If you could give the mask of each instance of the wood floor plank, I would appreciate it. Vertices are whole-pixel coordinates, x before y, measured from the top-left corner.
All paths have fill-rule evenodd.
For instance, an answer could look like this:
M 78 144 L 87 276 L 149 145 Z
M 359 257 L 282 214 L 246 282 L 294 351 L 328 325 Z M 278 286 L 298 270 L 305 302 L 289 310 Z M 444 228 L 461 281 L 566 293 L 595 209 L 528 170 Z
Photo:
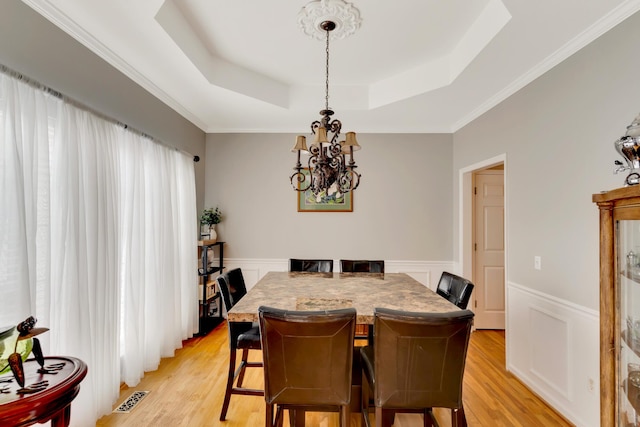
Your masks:
M 147 373 L 138 386 L 131 388 L 123 387 L 114 409 L 135 390 L 147 390 L 151 392 L 128 414 L 112 414 L 102 417 L 96 424 L 100 427 L 141 427 L 146 426 L 213 427 L 220 426 L 231 427 L 264 426 L 264 397 L 232 395 L 226 422 L 219 422 L 219 418 L 224 392 L 228 362 L 228 335 L 226 325 L 222 324 L 206 335 L 187 340 L 173 358 L 163 359 L 158 370 Z M 472 332 L 467 359 L 464 384 L 464 404 L 469 426 L 513 427 L 572 426 L 505 369 L 505 340 L 503 331 L 486 330 Z M 306 418 L 308 427 L 337 427 L 339 422 L 337 413 L 309 413 Z M 394 427 L 422 427 L 422 417 L 418 414 L 397 414 Z M 263 388 L 262 368 L 248 369 L 244 385 L 248 387 Z M 450 411 L 436 408 L 435 413 L 441 427 L 451 427 Z M 360 414 L 352 414 L 350 427 L 361 427 Z M 251 360 L 260 360 L 260 353 L 254 351 Z M 289 417 L 285 414 L 285 426 Z

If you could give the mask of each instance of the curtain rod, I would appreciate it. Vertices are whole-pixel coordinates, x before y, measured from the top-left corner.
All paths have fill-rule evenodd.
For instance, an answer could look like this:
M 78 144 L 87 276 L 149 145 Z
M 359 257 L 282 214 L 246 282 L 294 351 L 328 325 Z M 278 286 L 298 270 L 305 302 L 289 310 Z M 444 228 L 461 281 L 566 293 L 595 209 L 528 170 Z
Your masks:
M 127 124 L 119 121 L 85 105 L 65 95 L 60 92 L 18 72 L 0 63 L 0 72 L 23 82 L 37 89 L 45 92 L 74 106 L 90 113 L 102 119 L 122 127 L 126 130 L 148 139 L 165 147 L 179 152 L 193 158 L 193 162 L 199 162 L 200 157 L 166 143 L 155 138 L 150 135 L 131 127 Z

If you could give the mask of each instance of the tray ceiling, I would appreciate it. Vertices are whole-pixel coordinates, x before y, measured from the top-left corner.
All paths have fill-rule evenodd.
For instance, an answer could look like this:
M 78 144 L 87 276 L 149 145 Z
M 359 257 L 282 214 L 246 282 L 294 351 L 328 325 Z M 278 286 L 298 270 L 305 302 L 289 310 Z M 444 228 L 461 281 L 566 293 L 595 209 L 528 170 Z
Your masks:
M 578 0 L 525 2 L 512 0 L 406 0 L 387 2 L 355 0 L 351 3 L 359 9 L 363 24 L 353 35 L 330 42 L 330 106 L 344 125 L 344 131 L 371 132 L 452 132 L 457 130 L 640 9 L 640 1 L 602 0 L 587 2 Z M 87 2 L 83 0 L 23 0 L 23 1 L 206 132 L 304 132 L 324 107 L 325 44 L 304 34 L 298 25 L 297 15 L 309 0 L 254 0 L 232 1 L 208 0 L 116 0 Z

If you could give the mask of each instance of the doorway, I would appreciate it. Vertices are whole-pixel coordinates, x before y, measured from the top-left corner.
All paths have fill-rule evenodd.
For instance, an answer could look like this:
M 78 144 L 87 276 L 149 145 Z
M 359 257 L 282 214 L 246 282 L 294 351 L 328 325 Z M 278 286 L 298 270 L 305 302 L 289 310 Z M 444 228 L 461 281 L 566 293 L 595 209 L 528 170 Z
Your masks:
M 473 309 L 475 313 L 474 326 L 478 329 L 505 329 L 505 291 L 504 256 L 504 164 L 473 172 L 474 191 L 473 200 L 473 255 L 472 260 L 473 270 L 472 281 L 475 285 L 475 291 L 473 301 Z
M 460 273 L 471 280 L 476 286 L 473 292 L 469 308 L 475 312 L 474 327 L 478 329 L 506 329 L 506 259 L 507 249 L 505 208 L 507 195 L 505 190 L 506 174 L 506 154 L 460 169 L 459 182 L 460 189 L 459 198 L 460 213 L 459 244 Z

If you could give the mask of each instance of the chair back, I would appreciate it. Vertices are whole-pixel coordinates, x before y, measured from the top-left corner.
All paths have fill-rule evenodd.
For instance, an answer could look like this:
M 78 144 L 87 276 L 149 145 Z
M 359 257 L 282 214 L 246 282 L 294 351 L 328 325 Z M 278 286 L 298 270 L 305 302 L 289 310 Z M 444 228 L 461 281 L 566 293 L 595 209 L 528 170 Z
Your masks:
M 462 408 L 462 399 L 463 377 L 470 333 L 474 314 L 468 310 L 445 313 L 414 313 L 381 308 L 376 308 L 374 312 L 374 358 L 375 386 L 374 398 L 376 407 L 407 408 L 444 407 L 453 408 Z
M 287 311 L 263 306 L 258 309 L 263 352 L 265 395 L 266 404 L 291 405 L 346 405 L 350 404 L 353 355 L 353 344 L 356 319 L 356 312 L 354 308 L 320 311 Z
M 355 272 L 378 273 L 384 273 L 384 260 L 340 260 L 341 268 L 341 272 Z
M 437 293 L 462 309 L 466 309 L 471 296 L 474 285 L 471 281 L 457 275 L 444 271 L 441 276 L 436 291 Z
M 231 294 L 229 288 L 227 274 L 226 273 L 219 275 L 216 279 L 217 286 L 222 298 L 222 302 L 227 313 L 234 305 L 234 301 L 231 297 Z
M 242 297 L 246 295 L 247 291 L 242 272 L 240 268 L 237 268 L 230 270 L 226 273 L 226 277 L 228 286 L 229 296 L 232 308 Z
M 240 268 L 236 269 L 220 275 L 215 279 L 222 298 L 222 302 L 227 313 L 246 293 L 246 289 Z M 252 322 L 230 322 L 226 321 L 229 333 L 229 343 L 232 349 L 237 347 L 238 337 L 252 329 Z M 233 288 L 230 283 L 231 279 L 235 282 Z
M 289 259 L 289 271 L 308 272 L 333 272 L 333 259 Z

